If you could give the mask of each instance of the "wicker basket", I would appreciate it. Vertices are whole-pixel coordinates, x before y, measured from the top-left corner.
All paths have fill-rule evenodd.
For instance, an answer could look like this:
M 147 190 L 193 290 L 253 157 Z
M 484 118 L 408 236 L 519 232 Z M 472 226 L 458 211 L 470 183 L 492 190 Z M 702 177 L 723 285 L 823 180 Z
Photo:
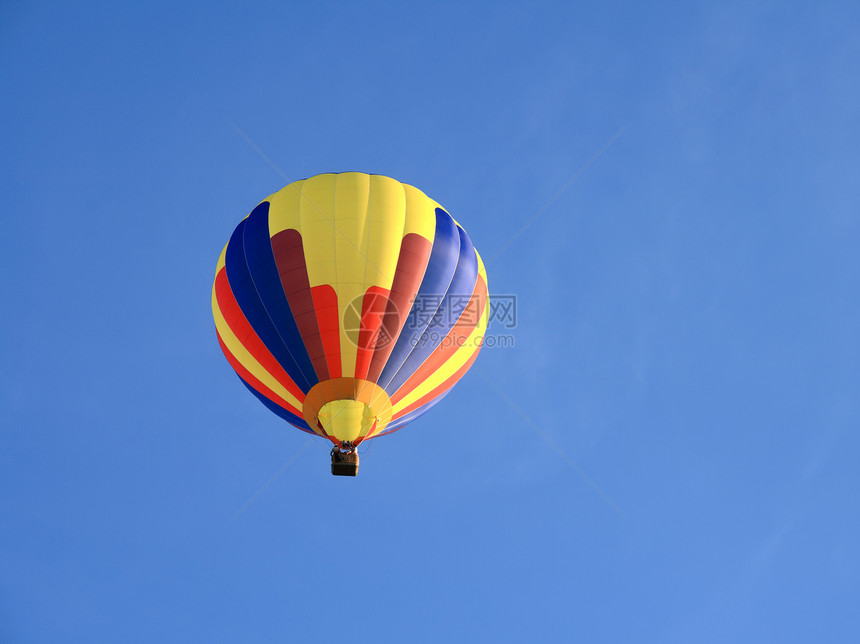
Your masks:
M 331 454 L 331 474 L 337 476 L 357 476 L 359 465 L 359 455 L 355 452 L 342 452 L 338 450 L 333 450 Z

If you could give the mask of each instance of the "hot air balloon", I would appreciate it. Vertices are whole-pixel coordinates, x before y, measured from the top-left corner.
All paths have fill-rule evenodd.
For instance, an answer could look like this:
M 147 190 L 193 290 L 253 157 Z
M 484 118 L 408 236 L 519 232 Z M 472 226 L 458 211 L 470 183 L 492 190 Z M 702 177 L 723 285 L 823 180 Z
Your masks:
M 363 441 L 392 433 L 422 415 L 439 402 L 472 365 L 480 350 L 490 311 L 485 268 L 467 233 L 442 206 L 414 187 L 384 176 L 350 172 L 319 175 L 290 184 L 261 202 L 238 224 L 218 261 L 212 296 L 212 307 L 220 348 L 242 382 L 266 407 L 298 429 L 332 441 L 332 473 L 356 476 L 358 467 L 356 448 Z

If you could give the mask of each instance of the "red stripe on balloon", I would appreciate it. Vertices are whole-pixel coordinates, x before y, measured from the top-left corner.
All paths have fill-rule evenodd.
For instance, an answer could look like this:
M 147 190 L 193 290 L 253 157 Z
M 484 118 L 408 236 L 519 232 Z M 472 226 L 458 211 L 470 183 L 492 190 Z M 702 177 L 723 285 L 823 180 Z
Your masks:
M 355 377 L 361 379 L 366 380 L 376 346 L 381 342 L 388 342 L 389 338 L 385 335 L 381 336 L 383 321 L 389 302 L 390 290 L 379 287 L 373 286 L 366 291 L 362 301 L 362 305 L 356 358 Z
M 229 283 L 227 276 L 226 269 L 222 268 L 216 277 L 215 284 L 216 302 L 226 322 L 238 340 L 258 363 L 274 378 L 300 401 L 304 400 L 305 395 L 274 357 L 264 344 L 252 327 L 238 305 Z
M 311 292 L 320 333 L 320 338 L 324 351 L 331 380 L 342 376 L 340 343 L 340 327 L 337 294 L 331 285 L 320 285 L 311 288 Z
M 415 233 L 408 233 L 403 238 L 394 277 L 385 312 L 383 316 L 378 337 L 366 379 L 376 384 L 380 376 L 408 317 L 412 304 L 417 294 L 424 276 L 432 249 L 432 243 L 422 236 Z
M 319 381 L 327 380 L 336 376 L 330 374 L 313 295 L 309 281 L 303 248 L 301 235 L 297 230 L 287 229 L 276 234 L 271 240 L 275 260 L 282 286 L 295 321 Z M 338 360 L 338 371 L 341 366 Z

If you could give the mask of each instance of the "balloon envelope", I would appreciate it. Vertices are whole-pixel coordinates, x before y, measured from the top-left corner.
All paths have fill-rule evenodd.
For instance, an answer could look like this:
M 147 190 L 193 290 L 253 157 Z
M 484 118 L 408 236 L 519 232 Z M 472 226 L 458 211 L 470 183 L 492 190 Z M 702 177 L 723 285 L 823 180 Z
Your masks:
M 263 201 L 236 227 L 218 262 L 211 300 L 220 347 L 241 380 L 269 409 L 301 430 L 322 436 L 341 446 L 393 432 L 432 408 L 464 374 L 479 354 L 488 319 L 489 307 L 486 272 L 480 257 L 464 229 L 440 205 L 415 188 L 383 176 L 351 172 L 320 175 L 292 183 Z

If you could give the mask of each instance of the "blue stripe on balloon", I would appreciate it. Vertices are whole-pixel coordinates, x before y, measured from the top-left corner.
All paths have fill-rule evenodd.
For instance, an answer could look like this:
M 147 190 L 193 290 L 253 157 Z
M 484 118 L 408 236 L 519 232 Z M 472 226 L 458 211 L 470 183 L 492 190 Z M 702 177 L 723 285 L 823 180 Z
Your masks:
M 478 262 L 474 246 L 464 230 L 458 226 L 459 242 L 459 256 L 456 269 L 443 299 L 431 323 L 420 337 L 413 339 L 414 347 L 398 371 L 390 380 L 385 388 L 392 396 L 425 361 L 442 342 L 457 322 L 462 312 L 468 305 L 474 290 L 478 274 Z
M 301 430 L 314 435 L 320 435 L 309 428 L 308 424 L 301 418 L 278 405 L 259 392 L 237 374 L 241 382 L 271 411 L 294 426 Z
M 293 380 L 306 393 L 319 381 L 292 313 L 282 285 L 272 248 L 269 230 L 269 202 L 264 202 L 255 208 L 246 220 L 243 236 L 243 244 L 245 257 L 251 278 L 261 302 L 278 335 L 278 340 L 274 346 L 266 345 Z
M 225 266 L 230 287 L 239 306 L 249 323 L 264 344 L 300 389 L 306 393 L 311 388 L 296 362 L 287 350 L 259 296 L 249 271 L 243 246 L 243 233 L 248 219 L 244 219 L 235 229 L 226 250 Z
M 436 227 L 433 245 L 427 267 L 419 290 L 400 335 L 377 382 L 391 396 L 397 388 L 391 389 L 388 385 L 406 361 L 415 346 L 421 342 L 421 337 L 433 319 L 450 285 L 459 261 L 460 239 L 457 225 L 448 213 L 437 207 L 436 212 Z

